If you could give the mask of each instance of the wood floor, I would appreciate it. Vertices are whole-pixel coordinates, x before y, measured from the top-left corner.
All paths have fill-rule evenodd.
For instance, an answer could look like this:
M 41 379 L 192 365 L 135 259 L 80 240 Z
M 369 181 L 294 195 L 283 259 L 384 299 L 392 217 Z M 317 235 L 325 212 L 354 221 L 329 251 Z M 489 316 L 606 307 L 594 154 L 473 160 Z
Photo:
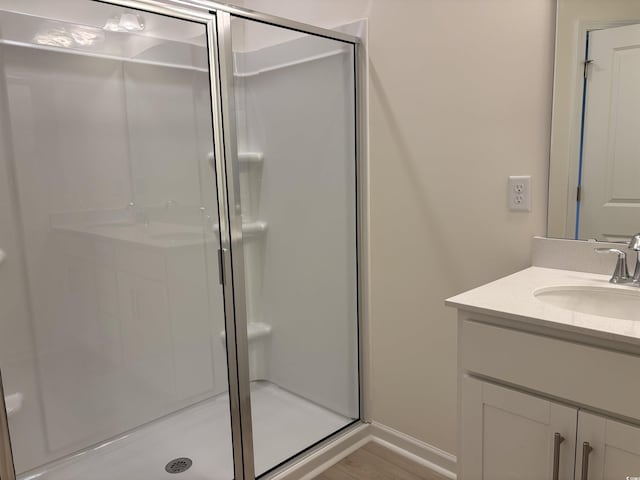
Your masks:
M 423 466 L 413 462 L 375 443 L 371 442 L 342 460 L 315 478 L 315 480 L 443 480 L 447 478 L 428 470 Z

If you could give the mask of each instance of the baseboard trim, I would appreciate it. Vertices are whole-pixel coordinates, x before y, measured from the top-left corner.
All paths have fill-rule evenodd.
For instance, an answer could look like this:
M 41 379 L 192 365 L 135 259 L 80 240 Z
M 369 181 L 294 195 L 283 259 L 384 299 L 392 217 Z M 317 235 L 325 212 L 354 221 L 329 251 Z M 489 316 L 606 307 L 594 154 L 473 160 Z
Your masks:
M 384 425 L 375 422 L 370 425 L 370 433 L 372 441 L 384 447 L 449 479 L 456 480 L 456 456 L 432 446 L 415 438 Z
M 297 462 L 267 477 L 270 480 L 311 480 L 325 470 L 368 443 L 373 442 L 427 469 L 452 480 L 456 480 L 456 457 L 426 443 L 384 425 L 375 422 L 370 424 L 360 424 L 344 433 L 329 443 L 303 457 Z

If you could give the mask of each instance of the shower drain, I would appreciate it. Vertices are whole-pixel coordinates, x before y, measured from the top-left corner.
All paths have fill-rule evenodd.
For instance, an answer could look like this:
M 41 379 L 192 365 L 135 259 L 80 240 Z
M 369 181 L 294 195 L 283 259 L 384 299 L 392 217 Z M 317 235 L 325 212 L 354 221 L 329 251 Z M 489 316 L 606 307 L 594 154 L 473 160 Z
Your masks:
M 170 461 L 165 467 L 166 472 L 173 474 L 181 473 L 189 469 L 192 465 L 192 461 L 190 458 L 182 457 L 181 458 L 177 458 Z

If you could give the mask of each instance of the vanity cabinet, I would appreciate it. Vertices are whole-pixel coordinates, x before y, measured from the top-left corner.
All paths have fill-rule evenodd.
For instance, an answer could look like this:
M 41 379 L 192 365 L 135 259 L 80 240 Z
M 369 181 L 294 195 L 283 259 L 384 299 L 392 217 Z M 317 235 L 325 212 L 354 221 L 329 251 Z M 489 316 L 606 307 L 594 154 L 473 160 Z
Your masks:
M 465 433 L 463 462 L 460 471 L 460 479 L 513 480 L 571 479 L 582 480 L 583 456 L 588 451 L 588 465 L 584 466 L 588 480 L 606 480 L 623 479 L 640 473 L 640 427 L 627 424 L 573 407 L 469 377 L 462 379 L 462 419 Z
M 554 445 L 558 458 L 558 479 L 569 479 L 573 476 L 577 418 L 577 409 L 502 387 L 470 377 L 465 377 L 462 382 L 463 393 L 462 418 L 464 435 L 463 444 L 464 454 L 459 478 L 470 479 L 503 480 L 533 480 L 554 479 Z M 561 442 L 556 440 L 556 435 L 560 436 Z
M 640 476 L 640 383 L 637 379 L 640 371 L 640 349 L 626 345 L 617 350 L 614 342 L 595 341 L 587 336 L 570 335 L 565 332 L 517 324 L 507 319 L 461 311 L 459 315 L 459 377 L 460 443 L 458 473 L 459 480 L 604 480 L 625 479 L 629 476 Z M 588 475 L 583 478 L 583 456 L 588 451 Z
M 609 418 L 584 411 L 580 411 L 578 415 L 578 448 L 576 452 L 576 480 L 581 480 L 579 468 L 582 464 L 584 449 L 584 442 L 588 442 L 589 446 L 594 449 L 589 453 L 589 480 L 626 479 L 628 475 L 640 477 L 640 427 L 628 424 Z

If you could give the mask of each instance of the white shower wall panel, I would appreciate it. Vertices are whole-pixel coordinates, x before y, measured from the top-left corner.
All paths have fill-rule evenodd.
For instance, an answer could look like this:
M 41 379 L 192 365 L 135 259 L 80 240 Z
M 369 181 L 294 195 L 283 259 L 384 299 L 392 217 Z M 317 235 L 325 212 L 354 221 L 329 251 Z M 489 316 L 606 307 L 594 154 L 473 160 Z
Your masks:
M 131 165 L 136 200 L 141 206 L 166 208 L 169 201 L 168 211 L 173 207 L 206 205 L 212 211 L 215 207 L 214 173 L 207 162 L 207 153 L 212 150 L 210 109 L 197 109 L 198 104 L 210 105 L 208 73 L 194 69 L 174 68 L 152 65 L 129 63 L 123 66 L 126 89 L 126 111 L 129 129 Z M 208 181 L 208 195 L 203 198 L 199 189 L 193 187 L 201 185 L 201 181 Z M 208 136 L 198 131 L 198 125 L 209 126 Z
M 28 297 L 25 290 L 26 278 L 22 257 L 24 253 L 20 228 L 19 212 L 14 208 L 12 183 L 13 179 L 11 137 L 7 112 L 4 108 L 0 115 L 0 217 L 7 220 L 0 223 L 0 240 L 7 255 L 2 264 L 3 274 L 0 278 L 0 290 L 2 297 L 0 304 L 0 317 L 2 321 L 2 335 L 0 335 L 0 362 L 7 395 L 19 392 L 24 396 L 21 415 L 12 417 L 12 442 L 18 466 L 35 465 L 45 455 L 46 447 L 42 429 L 43 422 L 42 413 L 38 399 L 39 391 L 34 354 L 34 345 L 30 326 Z M 0 74 L 0 104 L 6 105 L 7 99 L 5 77 Z M 4 57 L 5 47 L 0 44 L 0 60 Z
M 15 296 L 11 318 L 16 318 L 10 347 L 0 341 L 6 384 L 24 393 L 24 409 L 10 419 L 18 472 L 28 469 L 100 441 L 226 389 L 226 358 L 217 334 L 223 329 L 221 289 L 217 282 L 216 241 L 208 240 L 172 246 L 169 239 L 162 248 L 140 242 L 136 244 L 72 226 L 116 218 L 131 221 L 130 201 L 152 223 L 169 219 L 190 224 L 189 228 L 206 232 L 216 220 L 215 177 L 208 160 L 212 137 L 207 73 L 196 70 L 134 65 L 120 61 L 2 45 L 3 73 L 8 108 L 3 112 L 3 135 L 13 141 L 2 143 L 3 195 L 12 192 L 8 186 L 15 180 L 16 198 L 6 199 L 16 221 L 15 230 L 21 229 L 23 243 L 26 272 L 20 273 L 19 255 L 14 255 L 3 267 L 16 269 L 16 279 L 23 278 L 31 298 Z
M 272 325 L 270 380 L 278 385 L 348 417 L 358 417 L 356 285 L 355 249 L 356 241 L 355 190 L 354 91 L 349 87 L 354 64 L 350 46 L 315 38 L 305 37 L 251 52 L 236 53 L 238 100 L 240 116 L 238 123 L 241 148 L 265 153 L 260 184 L 257 217 L 266 221 L 269 226 L 260 255 L 254 253 L 255 264 L 246 265 L 250 275 L 263 275 L 258 283 L 252 278 L 250 303 L 260 320 Z
M 133 193 L 130 188 L 124 87 L 120 62 L 10 46 L 5 46 L 4 63 L 8 86 L 8 95 L 14 151 L 18 181 L 38 188 L 37 195 L 30 191 L 23 193 L 23 208 L 30 214 L 38 214 L 47 221 L 50 212 L 117 209 L 126 205 Z
M 36 357 L 40 370 L 40 392 L 45 410 L 45 424 L 41 436 L 47 439 L 47 450 L 54 450 L 78 438 L 71 424 L 64 428 L 56 428 L 50 423 L 57 421 L 52 411 L 47 412 L 45 407 L 60 405 L 67 393 L 65 389 L 68 383 L 101 378 L 101 386 L 109 388 L 109 381 L 97 371 L 96 355 L 87 355 L 95 345 L 91 343 L 99 337 L 96 312 L 89 312 L 95 299 L 88 293 L 93 282 L 82 256 L 82 246 L 78 245 L 76 255 L 69 257 L 68 269 L 61 271 L 59 263 L 66 249 L 61 252 L 51 231 L 50 213 L 71 210 L 100 210 L 116 208 L 127 202 L 129 197 L 126 133 L 120 65 L 116 62 L 95 61 L 65 55 L 7 46 L 4 50 L 4 72 L 6 80 L 16 186 L 19 203 L 29 287 Z M 78 407 L 79 418 L 86 419 L 93 396 L 102 392 L 98 390 L 83 392 Z M 77 289 L 78 299 L 67 312 L 63 311 L 65 295 L 59 289 L 64 285 Z M 64 372 L 64 364 L 76 365 L 74 369 Z M 87 118 L 87 110 L 101 113 Z M 97 414 L 105 403 L 97 401 Z M 36 398 L 26 398 L 27 402 L 37 402 Z M 84 372 L 76 371 L 84 366 Z

